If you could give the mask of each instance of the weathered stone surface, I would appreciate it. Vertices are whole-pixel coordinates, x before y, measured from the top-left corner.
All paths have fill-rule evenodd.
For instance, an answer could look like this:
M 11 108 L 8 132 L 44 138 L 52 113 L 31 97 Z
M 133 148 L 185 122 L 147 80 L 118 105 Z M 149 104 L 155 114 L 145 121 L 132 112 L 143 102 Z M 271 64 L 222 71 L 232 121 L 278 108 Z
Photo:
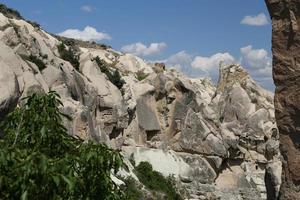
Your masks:
M 146 97 L 142 97 L 137 100 L 137 115 L 139 123 L 140 126 L 142 130 L 149 131 L 160 131 L 160 126 L 157 120 L 156 113 L 154 109 L 155 103 L 155 101 L 153 97 L 149 96 L 144 96 Z
M 131 156 L 135 161 L 136 166 L 141 162 L 146 161 L 150 163 L 153 167 L 153 169 L 167 176 L 173 176 L 180 179 L 185 182 L 191 182 L 200 183 L 207 184 L 205 183 L 211 184 L 213 183 L 217 175 L 216 173 L 209 163 L 204 157 L 197 155 L 193 155 L 185 153 L 179 153 L 172 151 L 165 151 L 157 149 L 147 148 L 142 148 L 124 147 L 123 150 L 129 158 Z
M 278 150 L 278 133 L 274 116 L 273 95 L 258 86 L 240 65 L 221 66 L 220 71 L 220 79 L 217 86 L 208 78 L 190 78 L 178 71 L 162 64 L 151 63 L 130 54 L 124 54 L 109 48 L 98 48 L 94 45 L 87 45 L 82 41 L 73 46 L 79 56 L 80 68 L 76 69 L 68 62 L 60 58 L 57 47 L 61 42 L 56 38 L 40 29 L 35 28 L 24 20 L 8 19 L 0 13 L 0 25 L 7 27 L 0 30 L 0 61 L 3 72 L 0 76 L 0 82 L 7 82 L 9 89 L 5 90 L 0 86 L 0 100 L 0 114 L 5 115 L 7 109 L 12 109 L 17 103 L 22 104 L 18 97 L 24 97 L 34 92 L 47 92 L 54 89 L 59 94 L 64 105 L 59 110 L 70 117 L 62 119 L 70 135 L 85 140 L 94 140 L 105 143 L 112 148 L 121 149 L 125 157 L 125 162 L 129 163 L 130 154 L 134 155 L 136 162 L 149 161 L 155 169 L 166 176 L 175 175 L 177 183 L 190 199 L 266 199 L 266 184 L 277 195 L 280 184 L 280 154 Z M 93 58 L 97 56 L 106 62 L 108 70 L 112 72 L 118 70 L 125 83 L 121 89 L 117 88 L 105 73 L 103 73 Z M 23 55 L 36 55 L 47 67 L 41 71 L 35 64 L 30 62 Z M 138 181 L 131 165 L 128 172 L 122 174 L 126 177 L 131 175 Z M 262 180 L 264 176 L 269 177 L 270 185 Z M 120 184 L 119 177 L 115 176 L 114 180 Z M 143 73 L 144 78 L 138 77 L 138 73 Z M 151 197 L 151 192 L 147 191 L 147 196 Z
M 14 107 L 16 106 L 20 95 L 19 92 L 19 87 L 18 82 L 16 76 L 7 64 L 2 61 L 0 61 L 0 72 L 1 70 L 0 77 L 0 120 L 2 120 L 5 115 Z
M 213 168 L 210 164 L 204 157 L 196 155 L 186 154 L 179 154 L 183 159 L 191 168 L 192 169 L 189 174 L 190 179 L 194 182 L 205 184 L 213 184 L 217 176 L 217 174 Z
M 270 200 L 274 199 L 278 199 L 280 190 L 280 187 L 282 183 L 282 177 L 281 179 L 282 169 L 282 164 L 280 161 L 276 161 L 268 164 L 266 168 L 265 179 L 268 199 Z
M 184 150 L 188 152 L 193 152 L 206 155 L 215 155 L 223 157 L 226 157 L 227 151 L 221 139 L 212 134 L 211 130 L 210 130 L 198 115 L 191 110 L 187 110 L 187 116 L 183 124 L 183 126 L 180 139 L 179 138 L 179 143 Z
M 300 99 L 300 69 L 300 65 L 299 61 L 300 55 L 300 31 L 299 27 L 300 21 L 300 14 L 299 9 L 300 5 L 300 1 L 296 0 L 265 0 L 267 6 L 272 19 L 273 33 L 272 39 L 273 61 L 273 76 L 276 87 L 275 96 L 275 101 L 276 119 L 280 135 L 280 149 L 285 161 L 283 167 L 283 183 L 281 191 L 280 199 L 299 199 L 300 191 L 300 150 L 299 146 L 300 134 L 300 107 L 299 103 Z

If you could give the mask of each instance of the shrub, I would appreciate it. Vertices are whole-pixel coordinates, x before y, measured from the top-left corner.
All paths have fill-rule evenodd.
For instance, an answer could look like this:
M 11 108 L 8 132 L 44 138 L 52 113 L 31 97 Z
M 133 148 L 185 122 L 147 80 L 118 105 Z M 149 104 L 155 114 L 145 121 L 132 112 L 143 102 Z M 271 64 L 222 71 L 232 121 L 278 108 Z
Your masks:
M 0 12 L 5 16 L 9 18 L 22 19 L 23 19 L 23 18 L 19 12 L 13 9 L 9 8 L 5 5 L 4 4 L 0 4 Z
M 99 58 L 99 56 L 96 56 L 96 57 L 91 60 L 94 61 L 95 61 L 100 69 L 101 72 L 106 74 L 108 76 L 109 73 L 110 75 L 110 72 L 108 68 L 108 63 L 107 63 L 102 59 Z
M 169 200 L 180 200 L 182 199 L 173 186 L 174 184 L 174 180 L 173 182 L 172 177 L 165 178 L 162 174 L 156 171 L 154 171 L 150 163 L 146 162 L 141 162 L 135 169 L 138 179 L 149 189 L 153 191 L 160 191 L 166 194 Z
M 34 21 L 26 20 L 26 22 L 27 22 L 33 26 L 35 28 L 40 29 L 41 27 L 42 26 L 38 23 Z
M 103 44 L 96 43 L 95 41 L 83 41 L 79 39 L 68 38 L 66 37 L 55 35 L 53 33 L 53 36 L 57 38 L 59 40 L 65 44 L 69 46 L 78 47 L 88 48 L 99 49 L 106 50 L 110 48 L 111 48 L 111 46 Z
M 41 54 L 39 54 L 41 58 L 42 57 L 44 59 L 48 59 L 48 55 L 46 54 L 39 53 Z M 35 38 L 34 37 L 34 39 L 35 39 Z
M 121 79 L 121 76 L 118 70 L 115 70 L 112 74 L 110 78 L 108 79 L 119 89 L 121 89 L 125 83 L 125 81 Z
M 129 177 L 124 180 L 125 185 L 126 185 L 124 189 L 126 192 L 126 199 L 131 200 L 138 200 L 143 199 L 143 194 L 140 187 L 139 187 L 137 182 L 131 177 Z
M 113 182 L 110 177 L 111 170 L 117 171 L 123 164 L 121 155 L 117 152 L 109 149 L 105 145 L 88 142 L 84 144 L 68 135 L 66 129 L 62 124 L 62 116 L 59 110 L 58 106 L 62 104 L 57 93 L 53 92 L 46 94 L 34 94 L 28 98 L 25 106 L 16 109 L 11 113 L 7 117 L 1 124 L 1 130 L 4 130 L 4 136 L 0 140 L 0 199 L 100 199 L 124 199 L 124 195 Z
M 37 66 L 40 71 L 44 70 L 46 67 L 45 63 L 40 59 L 36 56 L 32 55 L 28 56 L 24 56 L 23 54 L 22 58 L 29 61 L 33 63 Z
M 17 19 L 21 19 L 25 20 L 24 19 L 18 11 L 11 8 L 9 8 L 5 5 L 4 4 L 0 4 L 0 12 L 5 16 L 8 18 Z M 24 21 L 26 21 L 32 25 L 33 27 L 40 28 L 40 25 L 38 23 L 27 20 Z
M 136 74 L 136 79 L 140 81 L 145 80 L 143 79 L 147 78 L 148 74 L 146 74 L 142 71 L 138 71 Z
M 121 89 L 125 83 L 125 81 L 121 79 L 121 76 L 118 70 L 116 70 L 113 72 L 112 72 L 109 70 L 110 66 L 109 64 L 104 61 L 104 60 L 99 58 L 99 56 L 96 57 L 91 60 L 94 61 L 95 61 L 100 69 L 101 72 L 106 74 L 106 75 L 110 81 L 112 83 L 119 89 Z
M 80 56 L 76 55 L 75 50 L 70 47 L 69 48 L 67 51 L 66 47 L 64 43 L 62 43 L 57 47 L 61 58 L 66 61 L 70 62 L 73 67 L 78 71 L 79 71 L 79 67 L 80 65 L 79 61 L 79 57 Z

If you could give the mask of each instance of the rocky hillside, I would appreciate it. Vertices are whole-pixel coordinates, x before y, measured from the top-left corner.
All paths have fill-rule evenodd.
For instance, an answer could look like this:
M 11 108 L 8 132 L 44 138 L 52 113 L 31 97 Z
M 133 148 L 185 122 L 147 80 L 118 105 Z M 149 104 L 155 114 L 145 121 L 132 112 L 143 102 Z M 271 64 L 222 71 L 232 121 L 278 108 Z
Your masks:
M 192 79 L 187 77 L 174 69 L 167 69 L 163 63 L 151 63 L 133 55 L 121 53 L 107 46 L 56 37 L 44 31 L 37 26 L 13 15 L 3 12 L 0 16 L 0 116 L 1 120 L 13 107 L 23 104 L 22 98 L 36 92 L 47 92 L 53 89 L 60 94 L 64 106 L 60 108 L 65 115 L 64 123 L 70 135 L 86 140 L 90 139 L 107 143 L 111 148 L 121 149 L 131 172 L 124 171 L 116 176 L 116 182 L 122 184 L 123 177 L 132 176 L 137 180 L 130 160 L 134 160 L 135 165 L 145 160 L 152 164 L 154 170 L 161 172 L 165 176 L 173 175 L 178 184 L 178 188 L 185 191 L 183 196 L 188 199 L 267 199 L 267 194 L 277 196 L 281 182 L 281 167 L 277 127 L 275 121 L 272 94 L 258 86 L 240 65 L 221 66 L 219 82 L 216 86 L 207 78 Z
M 299 59 L 300 51 L 299 46 L 300 42 L 299 38 L 300 31 L 299 27 L 300 21 L 300 14 L 299 10 L 300 6 L 300 1 L 296 0 L 292 0 L 288 1 L 284 0 L 266 0 L 267 5 L 272 19 L 273 31 L 272 43 L 273 49 L 273 75 L 276 86 L 275 98 L 276 118 L 280 134 L 281 152 L 285 160 L 283 174 L 283 182 L 280 199 L 299 199 L 300 179 L 300 150 L 299 146 L 300 114 L 300 108 L 299 104 L 300 96 Z

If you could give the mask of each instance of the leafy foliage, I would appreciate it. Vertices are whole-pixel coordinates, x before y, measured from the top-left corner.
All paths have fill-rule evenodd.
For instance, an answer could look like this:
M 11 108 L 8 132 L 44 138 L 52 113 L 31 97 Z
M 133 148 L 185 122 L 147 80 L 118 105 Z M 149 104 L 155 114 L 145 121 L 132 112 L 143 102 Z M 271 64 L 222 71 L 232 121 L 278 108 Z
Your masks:
M 121 76 L 118 70 L 116 70 L 113 72 L 110 71 L 109 68 L 110 67 L 108 63 L 107 63 L 102 59 L 99 58 L 99 56 L 96 57 L 91 60 L 94 61 L 95 61 L 99 67 L 102 73 L 105 73 L 108 78 L 112 84 L 113 83 L 118 89 L 121 89 L 125 83 L 125 81 L 121 79 Z
M 36 56 L 32 55 L 28 56 L 24 56 L 23 54 L 22 58 L 31 62 L 35 64 L 36 64 L 40 71 L 44 70 L 46 67 L 45 63 L 40 59 Z
M 102 58 L 101 60 L 99 56 L 97 56 L 91 60 L 94 61 L 95 61 L 103 74 L 104 73 L 107 74 L 105 75 L 110 74 L 110 72 L 108 68 L 108 63 L 106 63 Z
M 10 8 L 9 8 L 5 5 L 0 3 L 0 11 L 2 14 L 8 18 L 14 19 L 18 19 L 18 20 L 22 19 L 26 21 L 32 25 L 32 26 L 36 28 L 40 28 L 40 26 L 37 22 L 33 22 L 28 20 L 25 20 L 17 10 Z
M 60 41 L 69 46 L 78 47 L 90 48 L 95 49 L 99 49 L 106 50 L 112 48 L 111 46 L 105 44 L 101 44 L 97 43 L 94 41 L 83 41 L 79 39 L 69 38 L 61 36 L 55 35 L 53 34 L 52 36 L 56 38 Z
M 117 88 L 121 89 L 125 83 L 125 81 L 121 79 L 121 76 L 118 70 L 115 70 L 109 78 L 109 79 Z
M 53 92 L 46 94 L 34 94 L 27 99 L 27 103 L 23 107 L 17 108 L 9 114 L 5 121 L 1 123 L 1 128 L 5 134 L 0 140 L 0 199 L 94 199 L 113 200 L 124 199 L 124 195 L 114 183 L 110 177 L 111 170 L 117 172 L 123 164 L 121 155 L 115 151 L 102 144 L 88 143 L 83 143 L 68 135 L 66 129 L 62 124 L 62 116 L 58 108 L 62 104 L 57 93 Z
M 140 81 L 141 81 L 148 77 L 148 74 L 147 74 L 142 71 L 138 71 L 136 74 L 136 79 Z
M 23 18 L 19 12 L 13 9 L 9 8 L 5 5 L 4 4 L 0 4 L 0 12 L 5 16 L 9 18 L 22 19 L 23 19 Z
M 34 21 L 27 20 L 25 21 L 29 23 L 35 28 L 36 28 L 40 29 L 41 27 L 42 26 L 38 23 Z
M 166 194 L 169 200 L 180 200 L 182 199 L 173 186 L 174 184 L 174 180 L 173 182 L 172 177 L 168 177 L 167 179 L 160 173 L 156 171 L 154 171 L 150 163 L 146 162 L 142 162 L 134 169 L 136 170 L 136 174 L 138 178 L 145 186 L 151 190 L 156 191 L 160 191 Z
M 144 198 L 142 197 L 144 197 L 142 192 L 140 186 L 139 187 L 137 181 L 132 178 L 133 177 L 129 177 L 125 179 L 124 182 L 126 186 L 127 187 L 123 189 L 126 191 L 126 199 L 131 200 L 139 200 Z
M 77 55 L 76 54 L 74 49 L 70 47 L 69 48 L 67 51 L 66 47 L 64 43 L 61 43 L 61 44 L 57 46 L 58 50 L 59 53 L 61 58 L 66 61 L 70 62 L 73 67 L 78 71 L 79 69 L 80 64 L 79 61 L 79 56 Z

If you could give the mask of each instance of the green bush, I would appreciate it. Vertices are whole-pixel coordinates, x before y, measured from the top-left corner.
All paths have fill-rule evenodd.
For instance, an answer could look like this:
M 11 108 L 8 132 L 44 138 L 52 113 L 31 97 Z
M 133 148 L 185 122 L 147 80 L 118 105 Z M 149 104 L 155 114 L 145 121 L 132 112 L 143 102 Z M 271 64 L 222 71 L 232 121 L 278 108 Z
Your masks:
M 106 75 L 110 74 L 110 72 L 108 68 L 108 66 L 109 68 L 108 63 L 106 63 L 102 58 L 101 60 L 99 56 L 96 56 L 96 57 L 91 60 L 94 61 L 95 61 L 100 69 L 101 72 L 106 74 Z
M 124 180 L 125 185 L 126 185 L 124 189 L 126 192 L 126 199 L 131 200 L 139 200 L 143 199 L 143 194 L 140 187 L 139 187 L 137 182 L 131 177 L 129 177 Z
M 96 43 L 95 41 L 83 41 L 79 39 L 77 39 L 69 38 L 52 34 L 52 36 L 56 38 L 60 41 L 69 46 L 71 46 L 75 48 L 78 47 L 88 48 L 97 49 L 106 50 L 112 48 L 111 46 L 103 44 Z
M 106 145 L 91 143 L 83 143 L 68 135 L 66 129 L 62 123 L 62 115 L 59 110 L 58 106 L 62 104 L 58 95 L 54 91 L 47 94 L 34 94 L 28 98 L 25 106 L 16 109 L 6 117 L 6 118 L 1 124 L 1 130 L 4 130 L 4 135 L 0 140 L 0 199 L 89 199 L 117 200 L 125 198 L 123 194 L 110 178 L 111 170 L 117 172 L 123 164 L 121 155 L 116 151 L 109 149 Z
M 61 43 L 61 44 L 57 46 L 58 50 L 59 53 L 61 58 L 66 61 L 70 62 L 73 67 L 78 71 L 79 71 L 80 64 L 79 61 L 79 57 L 80 56 L 76 55 L 75 50 L 70 47 L 69 48 L 67 51 L 66 47 L 64 43 Z
M 36 56 L 32 55 L 28 56 L 22 56 L 22 58 L 29 61 L 33 63 L 37 66 L 40 71 L 44 70 L 46 67 L 45 63 L 40 59 Z
M 115 70 L 109 78 L 110 81 L 119 89 L 121 89 L 125 83 L 125 81 L 121 79 L 121 76 L 118 70 Z
M 136 79 L 140 81 L 141 81 L 148 77 L 148 74 L 146 74 L 142 71 L 138 71 L 136 74 Z
M 0 4 L 0 12 L 5 16 L 9 18 L 22 19 L 23 19 L 23 18 L 19 12 L 13 9 L 9 8 L 5 5 L 4 4 Z
M 149 189 L 153 191 L 158 191 L 162 192 L 166 194 L 168 198 L 168 200 L 182 200 L 181 196 L 177 193 L 175 188 L 173 187 L 174 183 L 172 177 L 165 178 L 162 174 L 156 171 L 154 171 L 150 163 L 146 162 L 141 162 L 135 169 L 138 179 Z
M 118 70 L 116 70 L 113 72 L 112 73 L 109 69 L 111 66 L 102 59 L 99 58 L 99 56 L 96 57 L 91 60 L 94 61 L 95 61 L 100 69 L 101 72 L 106 74 L 106 75 L 110 81 L 112 83 L 119 89 L 121 89 L 125 83 L 125 81 L 121 79 L 121 76 Z

